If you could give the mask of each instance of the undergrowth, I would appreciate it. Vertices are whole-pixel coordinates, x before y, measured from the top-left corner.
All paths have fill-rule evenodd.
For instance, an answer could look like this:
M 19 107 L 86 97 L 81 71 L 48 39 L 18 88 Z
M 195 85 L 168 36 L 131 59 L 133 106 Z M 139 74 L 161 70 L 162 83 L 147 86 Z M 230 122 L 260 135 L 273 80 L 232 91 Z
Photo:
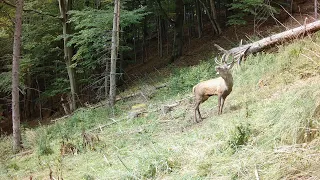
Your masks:
M 196 124 L 193 120 L 193 105 L 189 98 L 182 101 L 168 113 L 161 112 L 161 106 L 190 96 L 192 87 L 200 81 L 216 77 L 213 60 L 203 61 L 197 66 L 185 68 L 171 68 L 172 76 L 160 81 L 167 82 L 167 87 L 158 90 L 151 100 L 142 102 L 147 104 L 145 112 L 142 116 L 132 119 L 126 118 L 128 112 L 133 104 L 140 101 L 127 100 L 119 103 L 113 110 L 106 107 L 83 109 L 77 110 L 74 115 L 66 119 L 57 121 L 52 125 L 23 130 L 23 141 L 26 149 L 33 150 L 31 154 L 20 156 L 12 156 L 10 149 L 10 138 L 6 137 L 0 140 L 1 156 L 0 179 L 21 179 L 31 176 L 35 179 L 49 178 L 50 168 L 54 176 L 66 179 L 249 179 L 275 179 L 320 178 L 319 127 L 319 119 L 313 115 L 320 97 L 319 61 L 316 56 L 320 48 L 316 43 L 320 43 L 319 34 L 315 34 L 312 40 L 308 38 L 297 41 L 285 46 L 280 46 L 278 53 L 259 53 L 249 56 L 241 66 L 233 69 L 234 81 L 233 92 L 227 98 L 223 114 L 218 117 L 216 107 L 216 98 L 211 98 L 200 106 L 205 118 L 202 122 Z M 91 148 L 85 148 L 81 134 L 83 130 L 91 130 L 92 134 L 100 138 Z M 76 153 L 61 154 L 62 142 L 72 144 L 69 146 L 77 149 Z M 310 128 L 313 132 L 311 142 L 307 142 L 306 133 Z M 100 129 L 101 125 L 107 125 Z

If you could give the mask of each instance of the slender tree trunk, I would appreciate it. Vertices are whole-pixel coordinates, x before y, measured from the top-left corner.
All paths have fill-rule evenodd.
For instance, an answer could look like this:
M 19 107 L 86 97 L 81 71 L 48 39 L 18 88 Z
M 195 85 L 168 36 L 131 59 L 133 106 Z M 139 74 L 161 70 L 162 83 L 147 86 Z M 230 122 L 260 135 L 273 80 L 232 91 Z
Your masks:
M 136 63 L 137 55 L 136 47 L 137 49 L 136 44 L 137 39 L 139 43 L 138 35 L 137 37 L 137 31 L 139 34 L 139 30 L 135 30 L 134 33 L 133 44 L 134 42 L 134 63 Z
M 217 14 L 215 6 L 215 2 L 214 0 L 210 0 L 211 12 L 212 18 L 214 23 L 214 27 L 215 26 L 217 30 L 217 34 L 221 34 L 221 29 L 217 19 Z
M 31 73 L 29 69 L 28 68 L 26 76 L 25 83 L 27 87 L 25 94 L 24 105 L 25 103 L 24 110 L 25 114 L 24 112 L 25 119 L 26 119 L 30 118 L 31 114 L 31 105 L 32 97 L 32 93 L 31 89 L 32 83 Z
M 113 26 L 112 37 L 111 56 L 111 60 L 110 79 L 110 89 L 109 100 L 110 106 L 114 106 L 116 98 L 116 66 L 118 46 L 119 42 L 119 25 L 120 7 L 120 0 L 115 0 L 114 3 L 114 13 Z
M 163 22 L 161 16 L 159 16 L 158 19 L 158 46 L 159 56 L 162 57 L 163 57 Z
M 22 23 L 22 19 L 23 5 L 24 1 L 22 0 L 17 0 L 16 3 L 15 27 L 14 35 L 13 54 L 12 75 L 12 112 L 13 134 L 13 151 L 18 153 L 21 149 L 21 139 L 20 122 L 19 91 L 19 65 L 21 50 L 21 43 Z
M 146 44 L 147 30 L 147 19 L 148 18 L 144 17 L 143 24 L 143 35 L 142 39 L 143 37 L 142 48 L 142 54 L 143 52 L 142 58 L 142 62 L 145 63 L 147 58 Z
M 219 34 L 218 31 L 218 30 L 213 19 L 211 14 L 209 12 L 210 12 L 206 6 L 206 4 L 200 0 L 199 1 L 203 6 L 203 7 L 208 13 L 207 14 L 208 17 L 212 25 L 213 31 L 216 33 L 214 34 Z
M 175 6 L 176 4 L 175 10 L 176 16 L 175 20 L 174 33 L 174 38 L 173 51 L 172 56 L 170 61 L 171 63 L 175 60 L 182 55 L 183 43 L 183 25 L 184 9 L 184 5 L 183 0 L 175 0 Z
M 73 48 L 68 46 L 67 44 L 69 40 L 68 35 L 71 34 L 71 27 L 69 23 L 68 22 L 68 11 L 70 11 L 72 7 L 72 0 L 58 0 L 59 4 L 59 7 L 62 18 L 64 46 L 64 58 L 66 63 L 69 80 L 70 84 L 71 92 L 71 107 L 70 112 L 74 111 L 77 107 L 76 106 L 76 99 L 77 89 L 75 73 L 75 69 L 71 66 L 72 64 Z
M 38 93 L 39 104 L 38 105 L 39 111 L 39 115 L 41 122 L 43 119 L 42 106 L 41 97 L 40 88 L 38 80 L 38 77 L 36 77 L 36 81 Z
M 198 38 L 201 38 L 202 36 L 202 27 L 201 22 L 202 24 L 201 16 L 202 18 L 201 14 L 201 10 L 199 0 L 195 0 L 196 2 L 196 10 L 198 25 Z
M 105 98 L 107 99 L 109 95 L 110 85 L 109 81 L 110 79 L 109 74 L 110 76 L 110 70 L 109 72 L 110 67 L 109 66 L 109 62 L 108 58 L 104 55 L 106 65 L 105 72 L 105 84 L 104 82 L 105 90 Z
M 318 18 L 318 2 L 317 1 L 319 0 L 314 0 L 314 12 L 315 20 L 319 19 Z

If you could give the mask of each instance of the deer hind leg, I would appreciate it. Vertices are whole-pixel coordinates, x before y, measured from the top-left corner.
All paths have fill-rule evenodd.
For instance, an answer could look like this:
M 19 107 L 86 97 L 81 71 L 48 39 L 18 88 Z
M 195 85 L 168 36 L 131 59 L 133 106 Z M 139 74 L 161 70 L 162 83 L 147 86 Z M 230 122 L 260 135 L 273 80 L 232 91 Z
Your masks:
M 199 122 L 197 116 L 197 112 L 199 117 L 201 120 L 202 118 L 199 110 L 199 106 L 201 102 L 197 100 L 195 102 L 194 114 L 194 118 L 197 123 Z

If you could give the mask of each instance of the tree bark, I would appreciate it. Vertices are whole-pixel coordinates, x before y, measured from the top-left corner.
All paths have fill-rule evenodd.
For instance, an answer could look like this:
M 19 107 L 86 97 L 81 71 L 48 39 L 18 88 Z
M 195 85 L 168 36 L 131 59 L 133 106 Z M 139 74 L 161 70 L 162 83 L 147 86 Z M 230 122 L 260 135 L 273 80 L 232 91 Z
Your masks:
M 211 23 L 213 30 L 215 33 L 216 34 L 220 34 L 218 29 L 216 25 L 218 23 L 215 23 L 213 18 L 212 15 L 213 14 L 207 13 L 207 15 Z M 208 8 L 207 8 L 205 3 L 200 0 L 199 1 L 203 6 L 204 9 L 208 12 L 209 12 Z
M 162 16 L 158 16 L 158 52 L 160 57 L 163 57 L 163 21 L 161 17 Z
M 77 87 L 75 73 L 75 69 L 71 66 L 72 64 L 73 48 L 68 46 L 67 44 L 69 40 L 68 35 L 71 34 L 71 26 L 68 22 L 68 14 L 67 14 L 72 8 L 72 0 L 58 0 L 59 4 L 59 7 L 62 18 L 63 31 L 64 49 L 64 59 L 66 63 L 69 80 L 70 84 L 71 92 L 71 109 L 69 110 L 73 111 L 77 108 L 76 105 L 76 101 Z
M 198 38 L 201 38 L 202 36 L 202 27 L 201 22 L 202 24 L 201 17 L 201 10 L 199 0 L 195 0 L 196 2 L 196 10 L 198 25 Z
M 143 35 L 142 50 L 142 63 L 145 63 L 147 59 L 147 52 L 146 48 L 147 46 L 147 17 L 144 17 L 143 22 Z
M 238 47 L 233 48 L 227 51 L 219 48 L 219 50 L 223 51 L 223 53 L 227 54 L 231 54 L 235 56 L 239 54 L 245 50 L 249 47 L 250 47 L 247 52 L 247 54 L 258 52 L 263 50 L 264 49 L 273 45 L 282 43 L 288 41 L 286 40 L 294 39 L 299 37 L 308 35 L 308 33 L 312 33 L 320 30 L 320 20 L 319 20 L 312 23 L 307 24 L 299 27 L 282 32 L 271 36 L 267 37 L 255 42 Z
M 184 6 L 183 0 L 175 0 L 175 12 L 176 14 L 174 30 L 174 40 L 172 56 L 170 61 L 171 63 L 175 60 L 182 55 L 183 41 L 183 23 L 184 11 L 183 4 Z
M 15 27 L 14 37 L 13 50 L 13 54 L 12 75 L 12 112 L 13 134 L 13 151 L 16 153 L 20 151 L 21 149 L 21 141 L 20 120 L 20 116 L 19 95 L 19 65 L 21 50 L 21 43 L 22 23 L 22 19 L 23 5 L 24 1 L 22 0 L 17 0 L 16 3 Z
M 318 18 L 318 2 L 317 1 L 319 0 L 314 0 L 314 12 L 315 20 L 319 19 Z
M 120 4 L 120 0 L 115 0 L 114 3 L 114 13 L 113 26 L 112 37 L 111 56 L 111 60 L 110 79 L 110 86 L 109 103 L 111 107 L 113 107 L 115 103 L 116 97 L 116 68 L 117 54 L 119 42 L 119 30 Z
M 109 78 L 110 72 L 109 61 L 106 55 L 104 55 L 105 63 L 106 63 L 105 67 L 106 65 L 105 70 L 105 84 L 104 82 L 105 90 L 105 98 L 107 99 L 109 95 L 110 87 L 110 82 L 109 84 L 110 76 Z
M 26 119 L 30 118 L 32 113 L 31 112 L 32 93 L 31 89 L 32 83 L 32 79 L 30 70 L 28 67 L 25 79 L 25 84 L 27 88 L 26 89 L 24 97 L 24 118 Z
M 211 12 L 212 19 L 215 27 L 216 27 L 217 31 L 217 34 L 221 34 L 221 29 L 217 19 L 216 9 L 215 6 L 215 2 L 214 0 L 210 0 Z
M 201 10 L 199 0 L 195 0 L 196 2 L 196 11 L 198 23 L 198 38 L 201 38 L 202 36 L 202 28 L 201 21 L 202 23 L 201 18 Z

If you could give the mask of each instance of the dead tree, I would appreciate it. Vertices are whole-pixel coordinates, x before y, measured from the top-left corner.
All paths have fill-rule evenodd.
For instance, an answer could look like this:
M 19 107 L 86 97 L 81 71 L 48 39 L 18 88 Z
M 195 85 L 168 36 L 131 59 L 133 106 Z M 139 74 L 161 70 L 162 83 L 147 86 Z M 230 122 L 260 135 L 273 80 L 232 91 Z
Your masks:
M 307 24 L 305 24 L 299 27 L 292 29 L 267 37 L 255 42 L 244 45 L 240 44 L 240 46 L 227 50 L 224 49 L 218 45 L 214 44 L 221 52 L 225 54 L 229 54 L 233 56 L 238 56 L 247 49 L 248 49 L 247 54 L 259 52 L 260 51 L 276 44 L 280 44 L 288 41 L 292 39 L 294 39 L 308 35 L 309 33 L 313 33 L 320 30 L 320 20 Z M 239 65 L 241 62 L 241 58 L 238 62 Z

